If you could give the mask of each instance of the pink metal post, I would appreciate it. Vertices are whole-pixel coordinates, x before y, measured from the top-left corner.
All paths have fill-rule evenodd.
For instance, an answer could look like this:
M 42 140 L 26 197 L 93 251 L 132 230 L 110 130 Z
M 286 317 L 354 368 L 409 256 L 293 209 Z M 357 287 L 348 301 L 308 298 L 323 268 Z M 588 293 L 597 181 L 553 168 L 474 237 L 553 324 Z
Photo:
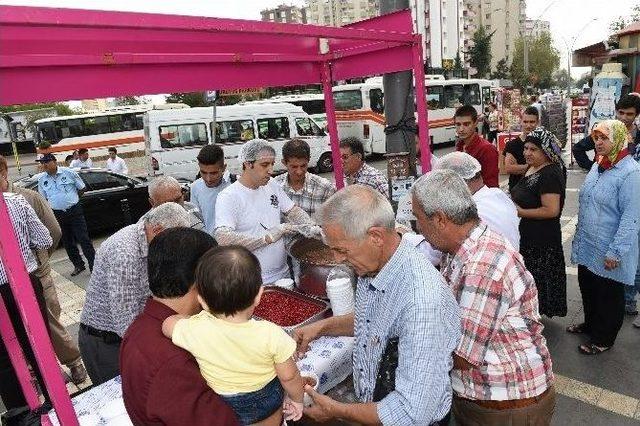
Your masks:
M 339 139 L 337 129 L 337 124 L 335 116 L 335 105 L 333 97 L 332 88 L 331 66 L 328 61 L 324 61 L 321 73 L 327 121 L 327 127 L 329 132 L 332 156 L 333 168 L 337 190 L 344 188 L 344 177 L 342 164 L 339 147 Z
M 34 292 L 25 266 L 8 212 L 4 197 L 0 193 L 0 257 L 5 270 L 24 325 L 45 383 L 41 384 L 48 389 L 50 398 L 60 422 L 64 426 L 75 426 L 79 424 L 68 393 L 60 372 L 43 318 L 40 312 Z M 40 405 L 34 390 L 30 383 L 30 376 L 26 377 L 25 366 L 22 362 L 21 354 L 13 352 L 20 347 L 15 345 L 16 341 L 8 341 L 8 347 L 12 362 L 18 373 L 21 386 L 31 408 L 35 408 Z M 2 326 L 2 337 L 16 337 L 12 332 L 7 336 L 8 328 Z M 5 322 L 6 309 L 3 304 L 0 314 L 0 321 Z M 14 364 L 17 359 L 19 364 Z
M 426 173 L 431 170 L 431 160 L 432 154 L 430 148 L 430 135 L 428 123 L 428 112 L 425 100 L 426 94 L 424 68 L 424 64 L 422 60 L 422 44 L 420 35 L 414 36 L 413 53 L 413 65 L 416 103 L 418 116 L 419 142 L 421 157 L 422 174 Z

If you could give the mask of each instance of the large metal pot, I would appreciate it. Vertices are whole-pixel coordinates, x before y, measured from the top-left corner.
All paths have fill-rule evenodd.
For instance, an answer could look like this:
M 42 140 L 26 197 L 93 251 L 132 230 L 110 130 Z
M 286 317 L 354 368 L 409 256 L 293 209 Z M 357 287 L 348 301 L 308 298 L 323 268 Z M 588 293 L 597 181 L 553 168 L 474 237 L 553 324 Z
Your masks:
M 296 277 L 296 282 L 299 289 L 308 294 L 323 298 L 327 298 L 326 287 L 327 278 L 332 269 L 339 264 L 335 261 L 330 248 L 317 239 L 303 238 L 292 245 L 289 253 L 299 262 L 300 270 Z

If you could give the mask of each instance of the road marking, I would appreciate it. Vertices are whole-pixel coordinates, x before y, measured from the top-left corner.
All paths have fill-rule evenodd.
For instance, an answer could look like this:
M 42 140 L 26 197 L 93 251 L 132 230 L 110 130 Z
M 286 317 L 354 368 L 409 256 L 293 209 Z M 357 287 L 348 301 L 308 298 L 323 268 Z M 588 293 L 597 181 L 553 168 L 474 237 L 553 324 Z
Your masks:
M 603 409 L 625 417 L 640 420 L 640 400 L 636 398 L 615 392 L 593 385 L 576 380 L 559 374 L 555 374 L 555 382 L 554 386 L 557 393 Z

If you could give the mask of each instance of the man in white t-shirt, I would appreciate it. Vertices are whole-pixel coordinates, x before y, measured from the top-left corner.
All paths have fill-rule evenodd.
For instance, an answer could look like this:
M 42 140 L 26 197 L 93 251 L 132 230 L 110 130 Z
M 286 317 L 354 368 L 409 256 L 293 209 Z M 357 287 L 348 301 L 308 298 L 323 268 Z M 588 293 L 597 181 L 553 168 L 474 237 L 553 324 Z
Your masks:
M 262 279 L 264 284 L 272 283 L 282 278 L 290 278 L 283 236 L 302 232 L 308 236 L 319 235 L 319 229 L 304 210 L 294 204 L 278 183 L 271 179 L 276 155 L 275 150 L 265 140 L 255 139 L 244 143 L 238 157 L 242 164 L 243 172 L 236 182 L 224 189 L 217 197 L 215 212 L 215 237 L 220 245 L 241 245 L 252 251 L 259 259 L 262 271 Z M 285 223 L 281 223 L 281 217 L 285 219 Z
M 106 168 L 113 172 L 122 174 L 126 175 L 128 174 L 128 170 L 127 166 L 125 162 L 121 157 L 117 156 L 117 149 L 114 147 L 109 147 L 108 150 L 109 157 L 106 161 Z
M 71 161 L 70 168 L 89 168 L 93 167 L 92 161 L 89 157 L 89 152 L 87 148 L 82 148 L 78 150 L 78 158 Z
M 466 183 L 476 204 L 479 218 L 492 230 L 500 234 L 512 245 L 515 250 L 519 251 L 520 238 L 519 229 L 519 219 L 515 205 L 506 193 L 499 188 L 489 188 L 483 182 L 481 174 L 481 165 L 475 158 L 464 152 L 452 152 L 440 158 L 434 166 L 434 170 L 441 169 L 452 170 L 462 178 Z M 402 237 L 407 239 L 435 265 L 439 265 L 442 253 L 433 248 L 420 234 L 407 233 Z

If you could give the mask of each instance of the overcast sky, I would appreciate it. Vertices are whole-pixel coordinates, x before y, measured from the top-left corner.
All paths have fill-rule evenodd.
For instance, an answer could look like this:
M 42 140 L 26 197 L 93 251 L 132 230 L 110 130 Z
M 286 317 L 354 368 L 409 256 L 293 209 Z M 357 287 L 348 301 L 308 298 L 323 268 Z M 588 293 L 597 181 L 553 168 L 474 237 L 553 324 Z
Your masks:
M 527 16 L 532 19 L 538 18 L 550 21 L 552 34 L 557 48 L 562 54 L 561 67 L 566 68 L 568 49 L 563 41 L 563 37 L 569 46 L 575 37 L 574 49 L 603 40 L 607 35 L 609 22 L 619 15 L 629 14 L 633 5 L 640 3 L 640 0 L 527 0 Z M 146 12 L 249 19 L 260 19 L 260 10 L 283 3 L 301 5 L 306 3 L 302 0 L 183 0 L 177 1 L 155 0 L 0 0 L 0 4 L 59 7 Z M 579 75 L 587 69 L 572 69 L 574 76 Z M 498 7 L 504 0 L 493 0 Z M 589 23 L 593 18 L 599 20 Z

